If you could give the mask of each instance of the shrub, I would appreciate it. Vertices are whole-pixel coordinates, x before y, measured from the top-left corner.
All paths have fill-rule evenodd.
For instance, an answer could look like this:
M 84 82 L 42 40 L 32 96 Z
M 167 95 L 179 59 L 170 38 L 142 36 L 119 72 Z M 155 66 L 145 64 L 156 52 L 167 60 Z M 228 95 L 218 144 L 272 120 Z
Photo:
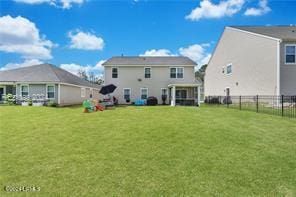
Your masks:
M 58 104 L 52 101 L 51 101 L 47 103 L 47 106 L 50 107 L 58 107 Z

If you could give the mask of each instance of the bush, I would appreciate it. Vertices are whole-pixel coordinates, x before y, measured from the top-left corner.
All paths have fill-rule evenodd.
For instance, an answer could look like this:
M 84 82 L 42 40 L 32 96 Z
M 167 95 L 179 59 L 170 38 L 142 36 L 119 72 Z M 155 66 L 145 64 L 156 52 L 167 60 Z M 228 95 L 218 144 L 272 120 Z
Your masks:
M 58 104 L 54 102 L 51 101 L 47 103 L 47 106 L 50 107 L 58 107 Z
M 10 105 L 16 104 L 15 103 L 16 99 L 14 98 L 16 97 L 11 94 L 7 94 L 2 97 L 4 97 L 4 101 Z
M 220 98 L 216 96 L 209 96 L 205 98 L 205 103 L 212 104 L 222 104 L 220 102 Z

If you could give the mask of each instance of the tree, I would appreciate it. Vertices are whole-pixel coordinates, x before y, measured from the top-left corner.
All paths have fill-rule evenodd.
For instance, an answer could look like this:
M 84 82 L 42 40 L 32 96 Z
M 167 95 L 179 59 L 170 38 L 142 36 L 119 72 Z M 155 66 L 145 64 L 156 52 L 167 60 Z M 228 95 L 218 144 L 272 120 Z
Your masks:
M 199 70 L 195 72 L 195 78 L 202 81 L 203 82 L 204 82 L 204 78 L 206 69 L 207 68 L 207 64 L 204 65 L 203 64 Z

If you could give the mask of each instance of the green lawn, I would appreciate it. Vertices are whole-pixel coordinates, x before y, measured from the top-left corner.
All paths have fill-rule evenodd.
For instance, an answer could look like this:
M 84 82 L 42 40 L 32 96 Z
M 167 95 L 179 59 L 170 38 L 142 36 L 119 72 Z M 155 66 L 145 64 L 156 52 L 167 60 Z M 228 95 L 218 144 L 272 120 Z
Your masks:
M 1 155 L 0 183 L 2 188 L 0 196 L 11 194 L 4 191 L 3 187 L 13 185 L 20 186 L 33 185 L 41 187 L 40 192 L 29 194 L 57 196 L 104 196 L 187 196 L 199 195 L 204 196 L 296 196 L 296 123 L 295 119 L 211 106 L 195 107 L 170 107 L 166 106 L 148 107 L 121 107 L 108 111 L 85 114 L 80 107 L 66 108 L 47 108 L 11 106 L 1 106 L 0 111 L 0 120 L 1 140 L 0 147 Z

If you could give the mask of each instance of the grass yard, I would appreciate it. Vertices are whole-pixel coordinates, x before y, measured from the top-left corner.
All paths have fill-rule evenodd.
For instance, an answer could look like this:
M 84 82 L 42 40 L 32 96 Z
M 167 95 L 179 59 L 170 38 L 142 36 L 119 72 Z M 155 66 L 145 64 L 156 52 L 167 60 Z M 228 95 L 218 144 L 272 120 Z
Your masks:
M 40 192 L 31 194 L 49 196 L 159 196 L 191 196 L 195 195 L 208 196 L 296 196 L 296 120 L 294 119 L 218 107 L 204 106 L 200 108 L 192 107 L 170 107 L 166 106 L 148 107 L 120 107 L 114 110 L 86 114 L 82 113 L 82 108 L 77 107 L 69 108 L 48 108 L 9 106 L 1 106 L 0 111 L 0 141 L 1 161 L 0 178 L 1 188 L 0 196 L 11 195 L 3 190 L 4 186 L 37 186 L 41 188 Z

